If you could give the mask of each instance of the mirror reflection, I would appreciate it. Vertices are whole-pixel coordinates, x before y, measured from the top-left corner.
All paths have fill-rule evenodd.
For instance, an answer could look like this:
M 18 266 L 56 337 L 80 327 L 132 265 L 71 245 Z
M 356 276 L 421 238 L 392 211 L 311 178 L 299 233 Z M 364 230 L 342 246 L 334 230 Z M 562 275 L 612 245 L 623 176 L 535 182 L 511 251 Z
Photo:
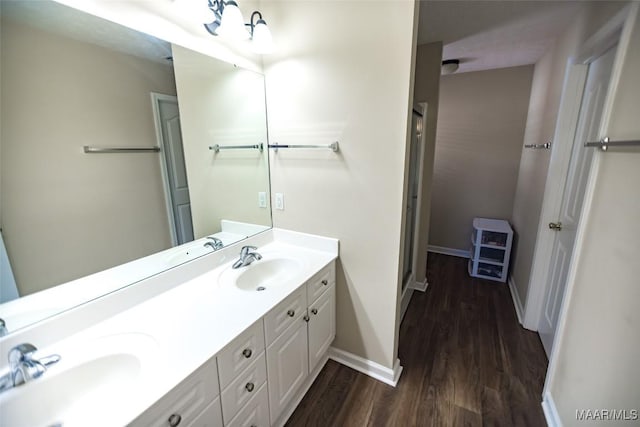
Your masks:
M 164 270 L 271 227 L 264 80 L 261 75 L 86 14 L 51 1 L 1 1 L 1 101 L 0 178 L 1 264 L 0 314 L 11 331 Z M 266 148 L 225 149 L 263 143 Z M 22 319 L 8 320 L 20 311 Z M 94 280 L 76 280 L 91 275 Z

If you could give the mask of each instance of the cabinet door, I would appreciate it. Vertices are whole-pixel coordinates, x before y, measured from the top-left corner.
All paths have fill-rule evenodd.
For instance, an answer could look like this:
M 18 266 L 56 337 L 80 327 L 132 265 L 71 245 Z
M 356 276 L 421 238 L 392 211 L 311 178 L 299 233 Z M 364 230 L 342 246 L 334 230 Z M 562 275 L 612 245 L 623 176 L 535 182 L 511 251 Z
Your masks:
M 223 423 L 220 402 L 220 398 L 218 397 L 204 410 L 194 419 L 192 421 L 185 425 L 185 427 L 223 427 Z M 171 425 L 168 421 L 166 425 Z M 176 424 L 180 426 L 180 423 Z
M 336 323 L 335 325 L 335 286 L 331 286 L 322 296 L 309 307 L 308 337 L 309 355 L 309 370 L 312 372 L 335 338 Z
M 270 412 L 270 418 L 273 425 L 298 389 L 306 380 L 308 372 L 307 324 L 301 317 L 298 322 L 294 324 L 279 337 L 274 342 L 267 350 L 267 366 Z

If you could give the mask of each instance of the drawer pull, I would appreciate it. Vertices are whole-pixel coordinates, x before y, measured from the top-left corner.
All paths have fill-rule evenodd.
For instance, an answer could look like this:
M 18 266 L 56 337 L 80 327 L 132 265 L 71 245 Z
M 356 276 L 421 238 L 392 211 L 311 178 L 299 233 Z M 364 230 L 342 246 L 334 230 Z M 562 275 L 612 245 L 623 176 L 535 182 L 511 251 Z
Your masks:
M 322 285 L 327 286 L 328 284 L 328 280 L 325 279 L 321 281 Z
M 243 350 L 242 355 L 246 358 L 250 358 L 252 354 L 252 350 L 247 348 L 248 349 Z
M 254 384 L 250 382 L 245 385 L 245 389 L 249 392 L 251 392 L 253 391 L 255 386 L 254 385 Z
M 172 427 L 176 427 L 180 424 L 181 420 L 181 415 L 177 414 L 172 414 L 168 419 L 169 426 Z
M 313 315 L 317 315 L 318 311 L 317 309 L 313 308 L 311 311 Z
M 309 322 L 310 318 L 308 315 L 304 315 L 303 318 L 305 322 Z
M 290 317 L 294 317 L 295 313 L 295 311 L 293 310 L 289 310 L 288 309 L 287 314 Z

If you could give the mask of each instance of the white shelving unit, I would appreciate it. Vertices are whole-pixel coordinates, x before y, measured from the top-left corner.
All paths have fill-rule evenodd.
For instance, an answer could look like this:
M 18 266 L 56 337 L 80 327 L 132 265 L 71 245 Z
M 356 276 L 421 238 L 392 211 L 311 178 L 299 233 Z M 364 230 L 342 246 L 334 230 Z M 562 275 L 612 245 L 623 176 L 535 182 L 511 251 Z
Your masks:
M 468 264 L 468 269 L 471 276 L 495 281 L 506 282 L 513 237 L 513 231 L 508 222 L 504 220 L 481 218 L 474 218 L 473 223 L 473 229 L 471 237 L 471 257 Z

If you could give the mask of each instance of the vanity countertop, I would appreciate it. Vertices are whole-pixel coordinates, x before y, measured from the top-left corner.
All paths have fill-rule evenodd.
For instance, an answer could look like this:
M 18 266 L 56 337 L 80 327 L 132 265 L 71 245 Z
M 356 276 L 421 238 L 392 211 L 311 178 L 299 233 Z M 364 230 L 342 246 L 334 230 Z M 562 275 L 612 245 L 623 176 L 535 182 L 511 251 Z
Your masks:
M 78 366 L 83 361 L 100 359 L 103 354 L 125 354 L 130 351 L 138 356 L 139 362 L 126 362 L 135 374 L 135 380 L 118 379 L 125 385 L 115 393 L 106 394 L 97 387 L 94 396 L 89 389 L 84 399 L 73 406 L 73 411 L 60 420 L 65 426 L 84 425 L 90 420 L 90 425 L 125 425 L 133 420 L 223 348 L 324 267 L 338 257 L 338 240 L 279 230 L 269 230 L 268 243 L 260 245 L 257 250 L 264 258 L 254 262 L 254 266 L 271 260 L 284 258 L 295 261 L 297 268 L 285 277 L 279 278 L 278 284 L 261 291 L 239 289 L 232 281 L 243 269 L 233 270 L 231 266 L 236 258 L 103 321 L 40 350 L 37 355 L 56 353 L 62 356 L 61 361 L 51 367 L 43 379 L 62 373 L 70 366 Z M 92 367 L 88 374 L 100 376 L 101 365 L 86 365 Z M 27 393 L 31 384 L 12 390 Z M 250 239 L 242 242 L 242 246 L 253 244 Z M 105 378 L 113 376 L 105 369 Z M 0 394 L 0 407 L 3 400 Z

